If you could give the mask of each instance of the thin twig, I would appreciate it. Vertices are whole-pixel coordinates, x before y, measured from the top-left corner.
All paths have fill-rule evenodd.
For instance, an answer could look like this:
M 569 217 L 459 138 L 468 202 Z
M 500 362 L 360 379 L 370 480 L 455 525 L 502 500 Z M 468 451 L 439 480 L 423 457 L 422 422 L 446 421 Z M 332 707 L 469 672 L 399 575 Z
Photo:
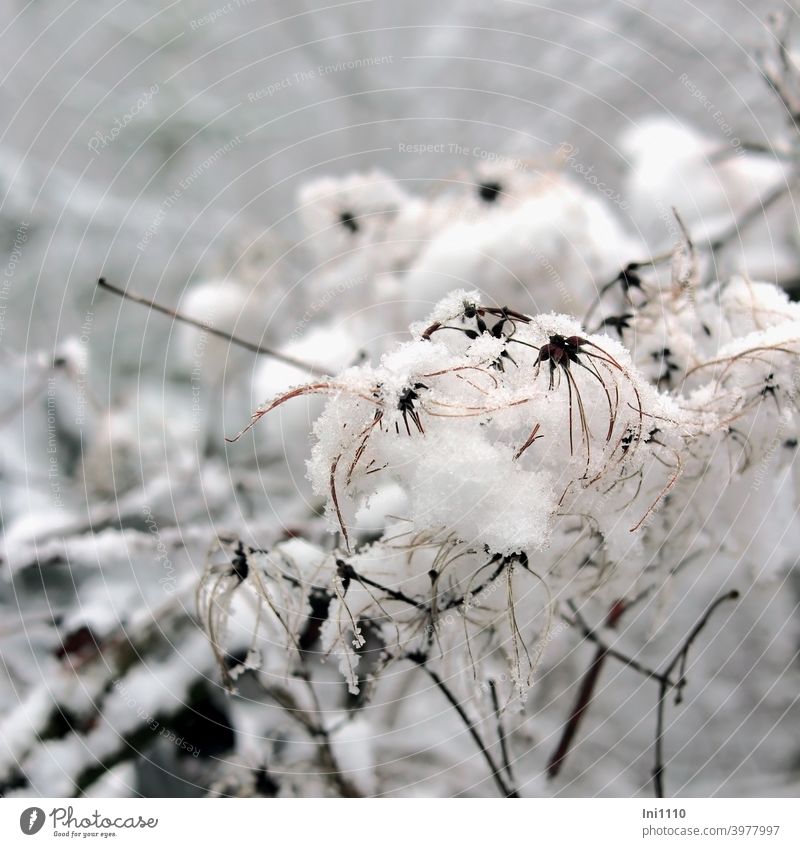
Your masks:
M 429 606 L 423 602 L 415 600 L 399 590 L 385 586 L 378 582 L 360 574 L 348 563 L 337 559 L 337 566 L 341 568 L 342 575 L 354 579 L 363 584 L 377 589 L 384 592 L 393 599 L 403 602 L 420 610 L 424 610 L 430 612 Z
M 324 376 L 329 375 L 329 370 L 262 345 L 247 341 L 223 330 L 215 328 L 206 321 L 197 320 L 145 297 L 115 286 L 103 278 L 99 278 L 98 287 L 105 289 L 123 298 L 142 305 L 168 316 L 175 320 L 187 324 L 230 342 L 258 355 L 262 355 L 270 357 L 316 376 Z
M 570 603 L 574 618 L 563 617 L 565 621 L 573 625 L 577 624 L 584 637 L 603 649 L 608 656 L 615 659 L 635 671 L 648 678 L 661 682 L 665 680 L 672 684 L 663 673 L 654 670 L 646 666 L 616 649 L 607 645 L 596 632 L 591 629 L 576 609 Z
M 592 701 L 595 688 L 599 679 L 600 673 L 607 658 L 610 654 L 606 646 L 598 641 L 598 646 L 592 661 L 582 680 L 578 693 L 556 749 L 548 762 L 547 773 L 549 779 L 556 778 L 571 748 L 575 736 L 581 724 L 583 717 Z M 614 628 L 625 610 L 625 606 L 621 601 L 617 601 L 612 606 L 607 616 L 606 623 L 610 628 Z
M 507 785 L 498 766 L 484 744 L 475 726 L 460 703 L 439 675 L 434 671 L 427 667 L 426 662 L 427 656 L 413 652 L 406 657 L 423 669 L 446 698 L 464 724 L 488 765 L 494 780 L 504 797 L 513 798 L 518 798 L 519 794 L 514 788 Z
M 554 779 L 558 774 L 572 746 L 573 741 L 585 713 L 592 701 L 595 688 L 607 655 L 604 647 L 598 647 L 596 651 L 591 664 L 582 679 L 578 694 L 557 746 L 547 765 L 547 775 L 549 779 Z
M 757 200 L 747 209 L 723 232 L 700 245 L 700 249 L 708 250 L 714 255 L 738 234 L 762 215 L 775 203 L 790 191 L 792 187 L 793 179 L 787 178 L 765 196 Z
M 789 55 L 788 42 L 791 21 L 787 16 L 773 15 L 770 24 L 770 29 L 776 42 L 776 56 L 779 67 L 777 68 L 761 54 L 759 60 L 761 74 L 773 93 L 777 96 L 786 110 L 794 130 L 800 130 L 800 104 L 798 100 L 796 91 L 792 91 L 792 83 L 796 84 L 796 80 L 790 80 L 794 67 Z
M 744 229 L 764 214 L 767 210 L 792 189 L 796 177 L 794 173 L 763 197 L 757 200 L 732 222 L 729 227 L 717 235 L 706 239 L 694 245 L 694 250 L 711 253 L 712 258 Z M 631 279 L 638 280 L 635 287 L 639 287 L 637 272 L 643 268 L 656 267 L 672 259 L 675 249 L 655 255 L 648 259 L 630 262 L 612 279 L 601 287 L 583 320 L 583 325 L 588 326 L 591 318 L 601 301 L 605 293 L 616 285 Z
M 298 705 L 292 694 L 288 690 L 275 685 L 267 685 L 256 675 L 256 680 L 261 690 L 277 703 L 285 712 L 305 729 L 311 737 L 317 741 L 319 753 L 324 767 L 329 769 L 323 775 L 331 778 L 342 797 L 352 798 L 361 796 L 349 780 L 342 774 L 333 751 L 330 735 L 321 722 L 315 721 L 309 712 Z M 315 704 L 315 709 L 319 709 L 316 694 L 308 677 L 303 672 L 300 676 L 308 686 Z
M 569 603 L 573 618 L 570 622 L 579 626 L 583 636 L 598 646 L 593 661 L 584 677 L 577 699 L 567 722 L 559 745 L 548 765 L 548 776 L 552 778 L 557 775 L 585 712 L 591 702 L 594 687 L 605 659 L 610 656 L 646 677 L 657 682 L 659 686 L 656 722 L 656 734 L 654 748 L 655 762 L 652 774 L 656 798 L 664 798 L 664 769 L 663 750 L 665 711 L 666 701 L 670 691 L 675 690 L 675 705 L 681 704 L 687 682 L 685 673 L 689 650 L 708 623 L 715 610 L 726 601 L 738 599 L 740 592 L 733 590 L 716 599 L 689 633 L 681 647 L 672 658 L 664 671 L 657 671 L 644 665 L 606 644 L 586 623 L 575 606 Z M 606 624 L 613 627 L 627 606 L 615 612 L 616 603 Z M 673 677 L 677 669 L 679 675 Z
M 507 742 L 507 736 L 504 730 L 503 725 L 499 701 L 494 680 L 489 680 L 489 687 L 494 711 L 496 718 L 498 736 L 504 768 L 511 784 L 513 785 L 515 781 L 512 770 L 509 752 Z
M 445 611 L 467 605 L 472 597 L 479 597 L 502 573 L 507 566 L 515 557 L 510 555 L 505 557 L 500 554 L 494 554 L 490 560 L 476 572 L 475 576 L 485 567 L 499 561 L 500 563 L 493 572 L 484 582 L 460 597 L 456 597 L 449 600 L 443 607 Z
M 740 155 L 740 151 L 761 155 L 771 156 L 779 160 L 796 161 L 796 152 L 788 148 L 783 148 L 764 143 L 748 141 L 742 141 L 735 145 L 729 143 L 709 155 L 708 159 L 711 164 L 723 162 Z
M 653 784 L 656 798 L 664 798 L 664 772 L 665 768 L 663 754 L 665 707 L 668 694 L 672 687 L 676 692 L 675 704 L 682 702 L 682 693 L 686 683 L 685 668 L 689 650 L 696 639 L 708 623 L 715 610 L 725 602 L 739 599 L 739 591 L 733 590 L 715 600 L 691 631 L 684 642 L 667 667 L 659 686 L 659 695 L 657 709 L 656 732 L 654 748 L 655 761 L 653 771 Z M 680 668 L 680 675 L 676 683 L 671 683 L 671 677 L 676 668 Z

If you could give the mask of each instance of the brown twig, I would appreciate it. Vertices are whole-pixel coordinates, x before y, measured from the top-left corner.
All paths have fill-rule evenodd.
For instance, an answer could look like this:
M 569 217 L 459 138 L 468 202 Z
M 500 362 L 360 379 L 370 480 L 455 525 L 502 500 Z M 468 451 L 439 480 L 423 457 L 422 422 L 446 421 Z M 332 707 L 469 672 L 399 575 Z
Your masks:
M 604 650 L 605 654 L 644 676 L 660 682 L 665 679 L 664 674 L 648 667 L 618 650 L 607 645 L 596 632 L 589 627 L 574 605 L 569 603 L 573 615 L 573 619 L 565 618 L 567 622 L 580 627 L 583 636 Z M 630 602 L 626 608 L 630 608 Z
M 547 775 L 549 779 L 556 778 L 570 750 L 585 713 L 592 701 L 595 689 L 603 666 L 610 652 L 606 646 L 598 641 L 598 645 L 593 659 L 581 682 L 579 691 L 568 719 L 564 726 L 559 743 L 547 765 Z M 612 606 L 607 616 L 606 625 L 613 629 L 626 609 L 622 601 L 617 601 Z
M 683 690 L 686 685 L 686 665 L 690 648 L 708 623 L 715 610 L 725 602 L 738 599 L 740 592 L 733 590 L 716 599 L 689 633 L 681 646 L 663 671 L 654 670 L 606 644 L 585 622 L 573 604 L 569 603 L 573 616 L 571 623 L 579 625 L 583 636 L 597 645 L 597 650 L 590 666 L 585 675 L 575 704 L 565 727 L 558 747 L 548 765 L 548 777 L 552 778 L 557 775 L 569 750 L 582 718 L 591 702 L 594 689 L 606 658 L 611 657 L 659 684 L 659 692 L 657 704 L 656 733 L 654 748 L 655 762 L 652 774 L 656 798 L 664 798 L 664 767 L 663 751 L 665 708 L 668 695 L 671 690 L 675 690 L 675 704 L 679 705 L 683 698 Z M 607 621 L 608 626 L 613 627 L 618 622 L 621 615 L 629 607 L 617 603 L 612 608 Z M 673 677 L 677 669 L 679 675 Z
M 245 340 L 223 330 L 215 328 L 206 321 L 197 320 L 145 297 L 128 291 L 112 284 L 101 277 L 98 281 L 98 286 L 123 298 L 147 307 L 154 311 L 164 314 L 178 321 L 202 330 L 256 354 L 270 357 L 316 376 L 324 376 L 329 374 L 329 370 L 286 354 L 268 347 Z

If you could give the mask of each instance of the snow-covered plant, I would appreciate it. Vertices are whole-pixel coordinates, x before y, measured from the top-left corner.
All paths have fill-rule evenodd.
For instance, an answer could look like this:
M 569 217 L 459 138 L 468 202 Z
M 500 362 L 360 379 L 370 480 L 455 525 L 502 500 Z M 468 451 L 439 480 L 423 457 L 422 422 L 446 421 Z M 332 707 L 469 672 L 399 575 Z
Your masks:
M 360 151 L 384 166 L 334 172 L 348 157 L 325 158 L 334 173 L 300 181 L 293 209 L 277 183 L 257 195 L 281 216 L 274 224 L 237 210 L 197 205 L 197 217 L 99 195 L 72 184 L 18 191 L 10 242 L 15 295 L 60 277 L 21 267 L 30 250 L 50 255 L 52 233 L 68 232 L 70 279 L 85 273 L 71 262 L 86 229 L 127 221 L 108 256 L 99 290 L 83 289 L 73 336 L 28 352 L 24 322 L 5 321 L 2 332 L 25 340 L 26 352 L 7 355 L 4 375 L 3 515 L 0 710 L 0 793 L 6 795 L 155 794 L 293 796 L 779 793 L 797 777 L 796 752 L 786 740 L 797 717 L 796 602 L 800 308 L 772 281 L 797 284 L 797 228 L 778 214 L 797 183 L 797 65 L 781 34 L 763 69 L 789 120 L 772 145 L 749 144 L 656 118 L 619 133 L 626 171 L 607 187 L 570 142 L 510 156 L 470 154 L 425 178 L 407 160 L 391 172 L 382 151 Z M 178 178 L 199 144 L 222 144 L 224 103 L 210 112 L 192 110 L 192 149 L 169 127 L 155 185 Z M 216 163 L 205 186 L 255 184 L 260 170 L 236 171 L 251 142 L 261 162 L 260 136 L 237 128 L 237 141 Z M 109 290 L 152 309 L 139 340 L 133 310 L 117 315 Z M 158 287 L 149 297 L 120 286 L 127 278 Z M 69 301 L 58 291 L 58 328 L 70 325 Z M 159 98 L 153 131 L 174 107 Z M 133 151 L 132 135 L 114 149 Z
M 242 582 L 252 595 L 267 654 L 285 664 L 284 678 L 309 665 L 308 650 L 316 644 L 323 658 L 335 657 L 352 696 L 360 695 L 399 661 L 422 667 L 460 711 L 466 701 L 483 717 L 525 702 L 557 622 L 598 601 L 618 618 L 652 593 L 662 591 L 687 564 L 707 567 L 721 548 L 746 537 L 721 520 L 708 521 L 712 509 L 744 510 L 757 468 L 780 475 L 793 454 L 775 443 L 796 443 L 800 313 L 778 288 L 737 279 L 699 292 L 679 248 L 675 258 L 674 284 L 665 290 L 644 286 L 648 298 L 621 320 L 603 319 L 633 349 L 604 332 L 589 332 L 574 318 L 553 313 L 529 315 L 508 306 L 483 305 L 478 292 L 455 291 L 440 302 L 426 321 L 412 326 L 410 339 L 383 355 L 378 365 L 360 365 L 289 390 L 257 409 L 244 433 L 282 405 L 312 393 L 329 398 L 314 427 L 315 442 L 307 470 L 315 492 L 325 498 L 327 519 L 338 540 L 333 551 L 296 560 L 279 551 L 248 556 L 241 546 L 232 562 L 207 574 L 200 605 L 223 669 L 225 616 L 232 598 Z M 362 538 L 358 518 L 376 502 L 385 524 L 378 537 Z M 500 789 L 514 794 L 509 775 L 482 748 Z

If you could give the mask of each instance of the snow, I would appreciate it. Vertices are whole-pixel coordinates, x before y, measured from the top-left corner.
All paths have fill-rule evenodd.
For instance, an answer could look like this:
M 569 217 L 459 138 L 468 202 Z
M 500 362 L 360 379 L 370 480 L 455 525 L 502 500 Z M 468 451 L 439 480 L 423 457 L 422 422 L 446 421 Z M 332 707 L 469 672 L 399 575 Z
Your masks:
M 34 3 L 21 12 L 7 47 L 9 120 L 0 157 L 6 254 L 2 290 L 2 514 L 0 790 L 11 797 L 206 793 L 212 796 L 495 795 L 498 788 L 443 689 L 445 685 L 486 740 L 506 729 L 515 778 L 525 795 L 650 796 L 656 684 L 610 655 L 560 776 L 544 775 L 595 651 L 581 627 L 646 667 L 664 668 L 715 599 L 736 588 L 691 647 L 684 706 L 668 705 L 667 786 L 676 795 L 791 793 L 796 788 L 798 469 L 799 306 L 774 282 L 797 280 L 798 238 L 789 195 L 712 255 L 704 241 L 787 180 L 797 146 L 762 81 L 695 11 L 669 4 L 648 13 L 569 0 L 559 14 L 517 5 L 377 3 L 297 14 L 287 5 L 248 4 L 181 39 L 188 15 L 207 13 L 191 0 L 178 13 L 143 3 L 110 11 L 91 29 L 128 73 L 108 97 L 113 70 L 84 50 L 62 55 L 63 71 L 30 86 L 35 60 L 85 34 L 86 22 Z M 100 276 L 281 355 L 259 354 L 94 288 Z M 201 695 L 215 708 L 197 732 L 220 747 L 212 756 L 184 757 L 160 729 L 187 719 L 185 705 Z M 111 126 L 154 76 L 164 92 L 100 155 L 86 149 L 85 133 Z M 333 61 L 342 52 L 391 54 L 390 61 L 301 83 L 292 74 Z M 757 2 L 745 17 L 726 14 L 725 25 L 740 41 L 756 41 Z M 734 132 L 782 155 L 739 151 Z M 247 96 L 289 73 L 290 85 L 267 96 Z M 266 23 L 276 44 L 271 60 L 256 37 Z M 620 601 L 629 605 L 614 626 L 604 623 Z M 636 47 L 618 40 L 634 26 Z

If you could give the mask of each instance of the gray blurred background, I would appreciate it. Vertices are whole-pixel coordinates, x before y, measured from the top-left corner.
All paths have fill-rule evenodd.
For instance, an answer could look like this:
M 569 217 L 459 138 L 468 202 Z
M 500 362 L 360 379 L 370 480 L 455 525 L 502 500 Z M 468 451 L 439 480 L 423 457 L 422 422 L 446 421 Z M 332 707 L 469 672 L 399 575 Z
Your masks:
M 4 241 L 11 246 L 20 220 L 30 223 L 30 236 L 7 294 L 9 314 L 2 347 L 21 351 L 79 330 L 101 273 L 171 302 L 192 279 L 233 266 L 238 240 L 272 234 L 291 240 L 297 233 L 293 202 L 297 187 L 312 176 L 382 166 L 420 192 L 472 162 L 448 150 L 451 143 L 516 156 L 548 159 L 564 140 L 580 148 L 580 159 L 611 186 L 619 184 L 625 158 L 615 145 L 619 135 L 650 114 L 668 114 L 719 138 L 722 119 L 741 139 L 766 142 L 783 121 L 752 59 L 767 41 L 766 20 L 777 0 L 691 2 L 591 2 L 567 0 L 550 5 L 527 2 L 440 2 L 369 0 L 331 4 L 256 0 L 157 2 L 14 2 L 3 0 L 1 47 L 0 191 Z M 92 351 L 106 361 L 120 304 L 106 298 L 97 307 Z M 145 318 L 128 308 L 124 323 L 147 360 L 163 358 L 158 323 L 142 338 Z M 445 143 L 443 154 L 420 156 L 399 152 L 400 143 Z M 721 117 L 696 100 L 679 78 L 684 73 L 713 101 Z

